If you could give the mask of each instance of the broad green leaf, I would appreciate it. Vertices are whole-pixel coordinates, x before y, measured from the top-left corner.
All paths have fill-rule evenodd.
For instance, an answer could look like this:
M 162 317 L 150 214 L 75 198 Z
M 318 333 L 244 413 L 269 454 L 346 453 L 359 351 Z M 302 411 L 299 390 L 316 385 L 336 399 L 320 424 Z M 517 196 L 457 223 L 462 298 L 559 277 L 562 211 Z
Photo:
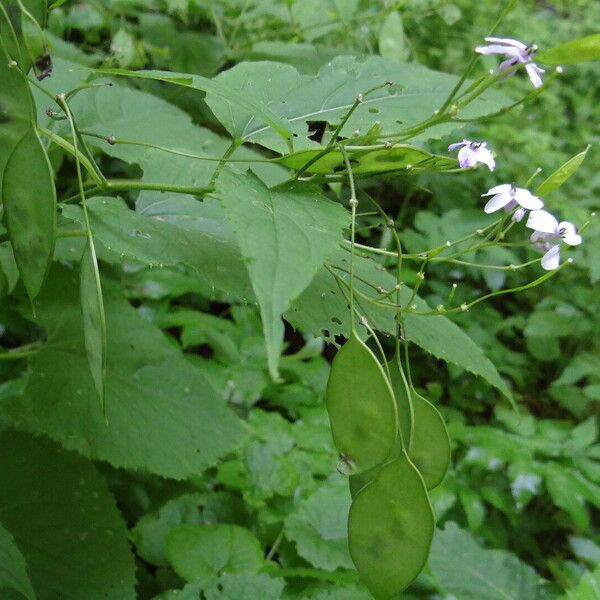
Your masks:
M 521 600 L 525 599 L 534 600 L 547 597 L 543 590 L 541 577 L 529 566 L 519 560 L 515 555 L 503 550 L 490 550 L 482 549 L 468 532 L 460 529 L 455 523 L 448 522 L 443 530 L 438 530 L 434 539 L 429 562 L 429 567 L 439 590 L 460 600 Z
M 535 194 L 539 196 L 545 196 L 561 187 L 567 179 L 573 175 L 579 168 L 583 162 L 591 146 L 589 144 L 586 149 L 571 158 L 549 176 L 545 181 L 541 183 L 535 191 Z
M 594 34 L 586 37 L 580 38 L 541 52 L 536 56 L 536 60 L 547 64 L 558 65 L 600 60 L 600 34 Z
M 349 513 L 348 533 L 350 554 L 362 579 L 377 600 L 386 600 L 402 592 L 417 576 L 425 566 L 435 528 L 433 512 L 423 480 L 405 454 L 384 466 L 373 481 L 360 490 L 354 499 Z
M 69 448 L 95 459 L 105 460 L 118 467 L 146 470 L 166 477 L 184 478 L 201 472 L 235 447 L 242 438 L 243 430 L 240 421 L 227 407 L 204 375 L 201 366 L 187 361 L 176 347 L 124 300 L 115 298 L 105 286 L 105 305 L 108 343 L 105 391 L 108 425 L 103 418 L 86 358 L 76 277 L 74 273 L 63 268 L 56 268 L 40 299 L 37 323 L 46 330 L 48 338 L 42 350 L 30 359 L 31 373 L 24 397 L 16 399 L 7 409 L 21 427 L 36 433 L 44 433 Z
M 587 571 L 583 574 L 577 586 L 573 589 L 567 590 L 565 595 L 561 596 L 559 600 L 600 600 L 600 566 L 593 571 L 594 572 Z
M 294 134 L 293 143 L 295 150 L 319 147 L 316 142 L 308 138 L 308 124 L 315 122 L 326 122 L 332 125 L 339 124 L 359 95 L 390 80 L 396 85 L 373 92 L 358 106 L 341 131 L 342 137 L 351 137 L 357 131 L 364 136 L 378 122 L 383 133 L 393 133 L 430 117 L 441 105 L 457 81 L 457 77 L 433 71 L 414 63 L 400 63 L 372 55 L 363 61 L 350 57 L 337 57 L 320 70 L 316 76 L 300 75 L 291 67 L 275 63 L 242 63 L 218 75 L 215 80 L 233 91 L 247 93 L 249 85 L 253 94 L 270 94 L 268 107 L 288 122 Z M 263 121 L 254 111 L 241 112 L 220 96 L 209 92 L 206 100 L 216 116 L 232 136 L 265 146 L 283 154 L 290 149 Z M 498 110 L 504 104 L 497 94 L 485 93 L 463 112 L 465 117 L 474 117 Z M 427 132 L 424 137 L 438 137 L 459 127 L 460 123 L 451 123 Z
M 106 260 L 135 260 L 153 267 L 183 265 L 191 267 L 208 295 L 215 291 L 231 293 L 240 298 L 253 298 L 254 294 L 233 233 L 224 220 L 220 206 L 212 199 L 201 203 L 191 198 L 157 204 L 151 204 L 140 213 L 130 210 L 123 201 L 117 198 L 99 197 L 87 201 L 93 235 Z M 78 206 L 70 205 L 63 207 L 63 215 L 84 225 L 83 213 Z
M 89 366 L 96 390 L 100 398 L 103 412 L 105 415 L 104 381 L 106 369 L 106 323 L 100 278 L 93 239 L 90 234 L 81 260 L 80 269 L 80 293 L 83 322 L 84 343 Z
M 557 465 L 548 464 L 545 473 L 545 481 L 547 489 L 555 505 L 565 511 L 570 517 L 578 529 L 584 532 L 588 532 L 590 528 L 590 516 L 586 505 L 585 498 L 580 492 L 580 487 L 578 482 L 569 470 Z
M 388 14 L 381 27 L 379 34 L 379 51 L 382 57 L 397 61 L 403 61 L 407 59 L 409 54 L 401 14 L 397 11 L 393 11 Z
M 30 581 L 25 560 L 12 535 L 0 524 L 0 595 L 7 593 L 7 590 L 13 590 L 28 600 L 35 600 L 36 596 Z
M 346 150 L 352 166 L 352 175 L 369 176 L 387 174 L 400 171 L 413 173 L 432 172 L 442 172 L 458 168 L 458 164 L 455 158 L 432 154 L 418 147 L 404 144 L 397 144 L 384 148 L 377 146 L 372 148 L 368 146 L 357 147 L 347 146 Z M 327 174 L 332 173 L 342 173 L 346 171 L 344 158 L 338 148 L 336 147 L 317 160 L 306 169 L 307 172 Z M 282 156 L 277 162 L 282 165 L 297 170 L 309 163 L 309 161 L 320 154 L 321 150 L 311 149 Z
M 79 94 L 72 98 L 70 105 L 80 130 L 96 133 L 99 137 L 85 137 L 88 145 L 97 147 L 107 154 L 131 164 L 138 164 L 142 171 L 141 181 L 153 184 L 175 184 L 200 192 L 206 190 L 220 159 L 227 150 L 229 142 L 206 128 L 195 125 L 189 115 L 179 108 L 157 96 L 127 87 L 115 85 L 86 90 L 86 94 Z M 231 157 L 236 160 L 248 160 L 248 163 L 230 163 L 233 169 L 242 172 L 250 166 L 269 186 L 286 179 L 286 170 L 278 165 L 265 162 L 265 158 L 247 148 L 239 148 Z M 84 79 L 76 63 L 56 59 L 52 77 L 44 81 L 44 87 L 53 93 L 58 93 L 83 83 Z M 38 120 L 70 140 L 69 130 L 66 124 L 49 120 L 44 111 L 48 101 L 35 87 L 33 93 L 39 107 Z M 146 207 L 150 204 L 163 203 L 182 196 L 173 192 L 142 190 L 137 200 L 138 207 Z M 105 140 L 113 136 L 117 142 L 114 146 Z
M 282 598 L 283 590 L 285 586 L 285 581 L 279 578 L 275 579 L 264 574 L 254 573 L 226 573 L 221 574 L 219 579 L 206 586 L 204 590 L 204 594 L 207 600 L 239 600 L 245 597 L 249 599 L 254 598 L 262 600 L 278 600 Z
M 225 170 L 218 180 L 216 194 L 223 204 L 224 213 L 236 236 L 260 308 L 267 351 L 269 370 L 273 378 L 277 378 L 279 358 L 283 347 L 284 328 L 281 316 L 289 308 L 290 304 L 308 285 L 318 270 L 340 242 L 342 229 L 347 223 L 347 213 L 341 206 L 325 198 L 316 187 L 299 182 L 271 191 L 253 175 L 241 176 Z
M 167 537 L 167 555 L 171 564 L 177 573 L 187 581 L 201 580 L 205 582 L 222 573 L 255 573 L 262 567 L 264 560 L 262 550 L 258 541 L 251 532 L 240 526 L 224 524 L 204 525 L 183 524 L 173 529 Z
M 59 597 L 65 600 L 104 600 L 108 598 L 135 599 L 135 576 L 134 561 L 128 545 L 125 523 L 117 509 L 103 479 L 90 462 L 75 454 L 64 450 L 50 441 L 22 434 L 4 432 L 0 437 L 0 476 L 3 500 L 0 504 L 0 520 L 14 538 L 25 559 L 30 578 L 39 600 L 52 600 Z
M 56 194 L 51 166 L 45 151 L 35 130 L 31 127 L 14 148 L 6 164 L 2 185 L 2 194 L 6 223 L 17 264 L 26 290 L 31 300 L 38 296 L 53 256 L 56 232 Z
M 418 316 L 408 312 L 404 314 L 405 332 L 408 339 L 436 357 L 457 365 L 473 374 L 482 377 L 508 398 L 512 398 L 511 393 L 494 366 L 481 349 L 467 334 L 448 318 L 444 316 Z M 323 268 L 309 286 L 292 305 L 284 316 L 294 325 L 334 342 L 337 335 L 347 336 L 350 328 L 347 300 L 341 292 L 334 277 Z M 395 284 L 395 277 L 381 270 L 375 262 L 358 256 L 356 262 L 356 274 L 375 285 L 391 291 Z M 363 306 L 362 312 L 368 316 L 371 326 L 380 331 L 394 335 L 396 330 L 393 311 Z M 331 264 L 341 268 L 340 274 L 348 271 L 350 254 L 341 249 L 332 257 Z M 373 295 L 373 287 L 356 280 L 356 287 L 364 293 Z M 414 302 L 419 313 L 431 310 L 424 301 L 417 297 Z M 401 291 L 401 302 L 406 303 L 410 296 L 410 290 L 404 287 Z
M 287 516 L 285 522 L 285 534 L 288 539 L 295 542 L 298 553 L 315 567 L 333 571 L 340 568 L 345 569 L 352 569 L 352 562 L 348 552 L 347 539 L 347 519 L 350 506 L 350 498 L 346 481 L 339 476 L 323 484 L 318 490 L 306 499 L 300 501 L 296 509 Z
M 136 553 L 147 562 L 159 566 L 168 566 L 168 561 L 166 555 L 166 537 L 172 529 L 182 524 L 201 524 L 201 518 L 199 507 L 203 497 L 199 494 L 187 494 L 170 500 L 155 513 L 145 514 L 131 531 L 131 537 L 136 549 Z
M 286 121 L 269 108 L 252 97 L 242 93 L 223 84 L 217 79 L 209 79 L 200 75 L 153 70 L 129 71 L 122 69 L 93 69 L 94 73 L 101 75 L 123 76 L 161 81 L 177 85 L 188 87 L 210 93 L 215 97 L 219 98 L 222 103 L 235 107 L 239 110 L 249 112 L 262 120 L 264 124 L 270 128 L 285 140 L 289 140 L 291 136 L 291 131 Z

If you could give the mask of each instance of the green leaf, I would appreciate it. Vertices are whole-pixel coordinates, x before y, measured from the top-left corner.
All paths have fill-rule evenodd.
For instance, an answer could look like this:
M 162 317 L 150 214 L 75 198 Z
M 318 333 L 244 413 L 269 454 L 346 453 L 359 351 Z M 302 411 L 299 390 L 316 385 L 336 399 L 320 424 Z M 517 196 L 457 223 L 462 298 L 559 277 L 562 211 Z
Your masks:
M 370 147 L 366 146 L 358 147 L 346 146 L 346 150 L 352 166 L 353 175 L 360 176 L 369 176 L 402 172 L 418 173 L 429 172 L 442 172 L 458 168 L 458 163 L 454 158 L 432 154 L 418 147 L 404 144 L 397 144 L 383 148 L 379 146 Z M 307 168 L 305 172 L 326 174 L 333 173 L 342 173 L 346 172 L 344 157 L 337 147 L 334 148 Z M 282 165 L 292 169 L 298 170 L 319 154 L 322 150 L 310 149 L 282 156 L 277 162 Z
M 22 427 L 37 433 L 43 433 L 88 457 L 105 460 L 118 467 L 146 470 L 166 477 L 183 478 L 198 474 L 236 446 L 242 438 L 243 430 L 239 419 L 229 410 L 203 374 L 202 366 L 186 361 L 177 348 L 125 301 L 116 298 L 105 288 L 105 305 L 108 343 L 105 391 L 108 425 L 102 417 L 86 357 L 75 273 L 57 267 L 40 298 L 38 324 L 46 329 L 48 338 L 42 349 L 30 359 L 31 374 L 24 397 L 16 400 L 7 409 Z
M 546 598 L 541 585 L 542 579 L 535 571 L 512 554 L 502 550 L 483 550 L 468 532 L 460 529 L 455 523 L 448 522 L 443 530 L 438 530 L 434 539 L 429 562 L 429 567 L 439 590 L 460 600 L 522 600 L 526 598 L 532 600 Z
M 408 339 L 436 357 L 457 365 L 466 370 L 483 378 L 511 400 L 512 394 L 494 366 L 481 349 L 467 334 L 446 316 L 419 316 L 406 312 L 404 318 L 406 335 Z M 334 343 L 337 335 L 347 336 L 350 330 L 349 313 L 346 299 L 341 292 L 334 277 L 326 270 L 321 270 L 284 316 L 294 325 Z M 380 286 L 387 290 L 394 289 L 395 277 L 379 268 L 376 262 L 357 256 L 355 268 L 357 275 L 375 286 Z M 373 328 L 395 336 L 396 327 L 393 311 L 365 306 L 362 311 L 368 318 Z M 332 258 L 331 264 L 348 272 L 350 253 L 340 249 Z M 356 280 L 356 286 L 361 292 L 372 295 L 375 288 Z M 424 301 L 417 297 L 414 302 L 419 313 L 431 310 Z M 404 287 L 401 292 L 401 303 L 407 303 L 410 296 L 410 290 Z
M 569 470 L 554 464 L 548 464 L 545 470 L 545 480 L 546 486 L 554 504 L 566 512 L 571 518 L 576 527 L 584 532 L 588 532 L 590 527 L 590 517 L 586 505 L 585 498 L 580 492 L 580 484 Z
M 347 223 L 347 213 L 341 206 L 328 200 L 318 189 L 309 184 L 297 183 L 271 191 L 253 175 L 241 176 L 225 170 L 218 180 L 216 194 L 223 204 L 224 213 L 236 236 L 260 308 L 267 351 L 269 370 L 273 378 L 277 378 L 279 358 L 282 350 L 284 329 L 281 315 L 288 309 L 290 304 L 308 285 L 317 271 L 340 242 L 342 229 Z
M 347 520 L 350 503 L 347 482 L 342 477 L 336 477 L 329 480 L 310 496 L 299 503 L 295 510 L 286 517 L 285 524 L 285 534 L 287 538 L 295 543 L 299 555 L 316 567 L 331 571 L 338 569 L 352 569 L 352 562 L 348 551 L 347 538 Z
M 206 525 L 187 524 L 174 528 L 167 537 L 167 555 L 175 571 L 188 582 L 198 580 L 205 582 L 222 573 L 255 573 L 262 567 L 264 560 L 262 550 L 258 541 L 251 532 L 240 526 L 224 524 Z
M 600 566 L 592 572 L 586 571 L 582 576 L 578 584 L 574 589 L 568 590 L 565 595 L 560 598 L 560 600 L 600 600 Z
M 385 58 L 397 61 L 403 61 L 407 59 L 409 54 L 409 48 L 407 47 L 405 34 L 401 14 L 397 11 L 391 11 L 388 15 L 383 23 L 379 33 L 379 53 Z
M 24 285 L 31 300 L 38 296 L 53 257 L 56 232 L 56 194 L 51 166 L 45 151 L 35 130 L 30 128 L 13 150 L 6 164 L 2 185 L 2 194 L 6 223 L 15 257 Z
M 200 505 L 205 497 L 201 493 L 194 494 L 186 494 L 170 500 L 154 513 L 147 513 L 142 517 L 131 531 L 131 536 L 136 548 L 136 553 L 148 563 L 159 566 L 168 566 L 168 561 L 166 555 L 166 537 L 173 528 L 182 524 L 201 524 Z
M 135 599 L 134 561 L 127 542 L 125 524 L 102 478 L 90 462 L 46 440 L 15 433 L 3 433 L 0 437 L 0 476 L 3 496 L 11 501 L 0 502 L 0 520 L 13 536 L 25 558 L 32 583 L 40 600 L 59 598 L 66 600 L 103 600 L 107 598 Z
M 549 49 L 539 53 L 535 58 L 543 63 L 555 65 L 575 63 L 600 60 L 600 34 L 593 34 Z
M 378 122 L 383 134 L 398 132 L 402 128 L 408 128 L 429 117 L 438 109 L 457 82 L 457 77 L 433 71 L 414 63 L 401 63 L 373 55 L 362 61 L 348 56 L 336 58 L 321 69 L 316 76 L 299 75 L 291 66 L 266 62 L 242 63 L 218 75 L 215 80 L 235 92 L 256 96 L 270 103 L 269 108 L 287 121 L 294 135 L 293 142 L 294 150 L 321 147 L 308 137 L 310 123 L 323 121 L 336 126 L 348 112 L 358 96 L 390 80 L 396 84 L 369 94 L 349 118 L 341 131 L 341 137 L 352 137 L 357 130 L 364 136 Z M 239 111 L 235 105 L 226 101 L 221 96 L 208 92 L 206 100 L 216 116 L 232 136 L 267 147 L 283 154 L 289 151 L 287 145 L 252 111 Z M 486 93 L 477 99 L 465 112 L 463 116 L 470 118 L 498 110 L 504 103 L 497 94 Z M 451 123 L 427 131 L 423 137 L 438 137 L 460 127 L 460 123 Z
M 191 267 L 208 296 L 216 290 L 243 298 L 253 298 L 254 294 L 233 233 L 225 221 L 219 204 L 211 199 L 201 202 L 187 198 L 150 205 L 140 213 L 129 209 L 121 199 L 98 197 L 87 201 L 93 235 L 102 252 L 103 259 L 111 261 L 135 260 L 153 267 L 184 265 Z M 82 210 L 76 205 L 63 206 L 63 215 L 83 225 L 85 221 Z
M 239 600 L 245 597 L 263 600 L 278 600 L 282 598 L 283 590 L 285 586 L 285 581 L 279 578 L 275 579 L 263 574 L 247 573 L 225 573 L 220 576 L 219 579 L 213 582 L 204 589 L 206 600 Z
M 13 537 L 1 524 L 0 527 L 0 596 L 8 590 L 14 590 L 28 600 L 35 600 L 36 596 L 27 572 L 27 568 L 24 557 L 17 546 Z
M 289 140 L 291 136 L 291 131 L 285 119 L 281 118 L 269 108 L 250 96 L 240 93 L 226 85 L 222 84 L 218 79 L 211 79 L 198 75 L 154 70 L 130 71 L 122 69 L 93 69 L 93 73 L 108 75 L 123 76 L 161 81 L 191 88 L 211 93 L 215 97 L 219 98 L 222 103 L 242 111 L 249 112 L 259 118 L 275 132 L 285 140 Z
M 96 390 L 100 398 L 103 412 L 106 416 L 104 392 L 104 381 L 106 369 L 106 323 L 101 285 L 93 239 L 90 234 L 81 260 L 80 271 L 80 292 L 85 348 L 89 366 Z
M 589 144 L 585 150 L 577 154 L 571 158 L 549 176 L 545 181 L 541 183 L 535 191 L 535 194 L 539 196 L 545 196 L 549 194 L 562 186 L 566 180 L 574 174 L 579 168 L 583 162 L 591 146 Z

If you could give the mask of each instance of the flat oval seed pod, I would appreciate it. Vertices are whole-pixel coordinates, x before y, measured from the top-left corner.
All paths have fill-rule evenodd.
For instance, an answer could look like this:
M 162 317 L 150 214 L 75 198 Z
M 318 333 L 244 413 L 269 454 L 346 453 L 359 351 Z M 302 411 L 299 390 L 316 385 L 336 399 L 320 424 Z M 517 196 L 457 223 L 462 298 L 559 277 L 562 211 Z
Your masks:
M 334 443 L 340 453 L 348 463 L 353 465 L 354 473 L 363 472 L 383 462 L 390 455 L 396 439 L 397 418 L 393 393 L 381 366 L 369 348 L 353 333 L 347 342 L 338 352 L 333 362 L 326 390 L 326 404 L 330 419 Z
M 414 426 L 412 444 L 410 449 L 409 456 L 421 474 L 425 482 L 427 489 L 432 489 L 441 483 L 449 466 L 451 454 L 450 441 L 447 429 L 440 412 L 427 400 L 412 390 L 411 396 L 414 414 Z
M 390 456 L 384 462 L 366 471 L 356 474 L 351 475 L 349 478 L 349 487 L 352 499 L 357 495 L 359 491 L 374 480 L 383 467 L 391 461 L 401 457 L 404 455 L 404 450 L 401 439 L 398 435 Z
M 39 293 L 49 266 L 52 260 L 56 234 L 56 195 L 51 167 L 45 151 L 34 128 L 30 128 L 16 146 L 6 164 L 2 185 L 2 197 L 5 213 L 5 221 L 19 271 L 29 298 L 33 300 Z
M 355 497 L 350 509 L 348 529 L 350 554 L 362 579 L 376 600 L 387 600 L 404 590 L 418 575 L 426 563 L 435 528 L 434 515 L 422 477 L 404 453 L 401 458 L 395 459 L 383 467 L 373 482 L 364 487 Z
M 408 453 L 412 442 L 414 417 L 413 412 L 412 399 L 408 392 L 407 384 L 401 371 L 401 367 L 399 358 L 396 354 L 388 364 L 391 380 L 391 384 L 396 401 L 400 431 L 404 447 Z

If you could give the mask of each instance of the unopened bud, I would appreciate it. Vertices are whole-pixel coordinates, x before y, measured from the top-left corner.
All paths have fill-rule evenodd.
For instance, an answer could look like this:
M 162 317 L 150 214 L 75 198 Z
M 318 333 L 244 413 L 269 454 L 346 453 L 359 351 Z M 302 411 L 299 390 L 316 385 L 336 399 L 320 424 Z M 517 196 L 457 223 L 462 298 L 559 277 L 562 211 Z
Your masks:
M 461 311 L 465 312 L 466 311 L 469 309 L 468 305 L 464 303 L 460 306 Z
M 445 308 L 443 304 L 439 304 L 436 308 L 436 309 L 438 312 L 442 312 L 446 309 Z
M 419 272 L 418 274 L 417 272 L 417 278 L 421 280 L 424 280 L 425 278 L 425 274 L 423 272 Z
M 351 208 L 356 208 L 358 204 L 358 200 L 356 198 L 352 198 L 349 200 L 349 204 Z
M 563 69 L 560 65 L 556 67 L 555 70 L 556 73 L 559 74 L 563 73 Z
M 116 144 L 116 137 L 113 135 L 106 137 L 107 144 L 114 145 Z
M 359 93 L 357 96 L 356 100 L 358 103 L 362 103 L 364 99 L 363 94 Z

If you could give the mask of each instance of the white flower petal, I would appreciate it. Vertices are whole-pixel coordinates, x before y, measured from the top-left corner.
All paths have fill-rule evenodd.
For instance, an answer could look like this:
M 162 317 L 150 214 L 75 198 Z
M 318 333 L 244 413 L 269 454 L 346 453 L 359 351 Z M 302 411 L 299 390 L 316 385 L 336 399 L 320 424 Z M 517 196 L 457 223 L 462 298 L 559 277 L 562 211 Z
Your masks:
M 484 211 L 489 214 L 498 210 L 502 208 L 508 204 L 512 199 L 509 193 L 499 193 L 492 197 L 487 203 L 484 208 Z
M 493 187 L 488 190 L 489 191 L 484 194 L 482 194 L 483 197 L 497 194 L 506 192 L 510 192 L 512 185 L 510 184 L 502 184 Z
M 526 50 L 528 45 L 519 40 L 512 38 L 502 38 L 489 36 L 484 39 L 488 42 L 503 44 L 513 46 L 521 50 Z
M 491 152 L 485 146 L 483 143 L 479 148 L 473 151 L 474 154 L 477 161 L 487 165 L 490 171 L 493 171 L 495 167 L 495 161 L 493 156 Z
M 475 48 L 475 51 L 481 54 L 487 55 L 494 54 L 502 54 L 508 56 L 520 56 L 520 50 L 511 46 L 507 46 L 491 44 L 486 46 L 479 46 Z
M 533 63 L 528 63 L 524 66 L 531 82 L 535 88 L 539 88 L 543 83 L 540 73 L 545 72 Z
M 559 245 L 553 245 L 544 255 L 541 260 L 541 266 L 546 270 L 554 270 L 558 268 L 560 263 L 560 249 Z
M 453 151 L 466 145 L 466 143 L 469 143 L 465 140 L 461 141 L 463 142 L 459 142 L 451 144 L 448 147 L 448 151 Z
M 567 235 L 563 235 L 562 239 L 567 245 L 574 246 L 580 245 L 582 242 L 582 237 L 578 234 L 569 234 Z
M 541 209 L 544 205 L 543 201 L 542 201 L 527 190 L 522 188 L 516 188 L 515 192 L 513 193 L 513 197 L 519 205 L 529 210 L 536 210 Z
M 476 153 L 468 146 L 463 146 L 459 152 L 458 155 L 459 164 L 461 168 L 466 168 L 474 166 L 477 162 Z
M 559 224 L 556 218 L 552 214 L 545 210 L 533 210 L 529 215 L 526 225 L 526 227 L 533 229 L 537 232 L 550 234 L 554 235 L 558 234 Z

